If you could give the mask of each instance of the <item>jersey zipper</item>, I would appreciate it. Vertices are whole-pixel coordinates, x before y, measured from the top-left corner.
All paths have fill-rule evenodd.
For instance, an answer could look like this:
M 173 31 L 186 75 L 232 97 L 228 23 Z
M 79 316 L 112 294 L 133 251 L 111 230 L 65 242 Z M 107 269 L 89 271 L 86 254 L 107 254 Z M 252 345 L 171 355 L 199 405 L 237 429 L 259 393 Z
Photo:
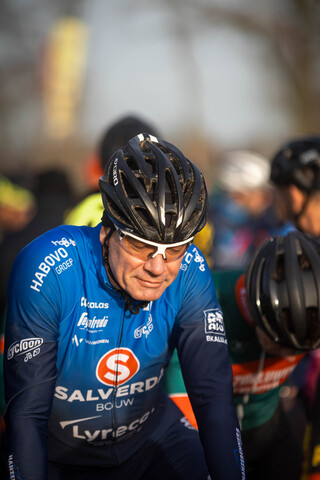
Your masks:
M 112 437 L 113 443 L 113 452 L 114 464 L 118 466 L 118 459 L 115 450 L 115 446 L 117 442 L 116 433 L 117 429 L 116 408 L 116 399 L 118 384 L 118 361 L 116 364 L 116 374 L 115 385 L 113 395 L 113 407 L 112 411 L 113 421 L 113 433 Z M 122 340 L 124 327 L 125 314 L 126 310 L 126 301 L 125 303 L 123 313 L 120 333 L 118 345 L 118 349 L 120 348 Z

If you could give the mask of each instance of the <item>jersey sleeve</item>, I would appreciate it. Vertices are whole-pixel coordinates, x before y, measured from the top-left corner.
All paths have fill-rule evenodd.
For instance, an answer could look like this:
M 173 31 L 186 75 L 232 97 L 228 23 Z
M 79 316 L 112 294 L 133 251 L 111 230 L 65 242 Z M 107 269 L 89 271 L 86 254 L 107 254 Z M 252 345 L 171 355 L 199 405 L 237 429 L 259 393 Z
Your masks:
M 181 268 L 185 270 L 185 277 L 184 294 L 174 330 L 175 340 L 184 381 L 197 422 L 200 436 L 204 449 L 211 477 L 217 480 L 245 479 L 244 461 L 242 450 L 241 434 L 233 403 L 232 370 L 228 352 L 227 340 L 225 332 L 222 312 L 216 297 L 212 276 L 204 260 L 195 247 L 185 258 Z
M 50 266 L 50 256 L 47 237 L 39 238 L 24 249 L 17 258 L 12 270 L 8 286 L 8 309 L 6 322 L 4 362 L 6 407 L 5 413 L 7 444 L 7 462 L 10 478 L 41 480 L 47 479 L 47 461 L 46 450 L 47 428 L 52 402 L 56 377 L 56 362 L 59 311 L 61 303 L 59 286 L 53 270 Z

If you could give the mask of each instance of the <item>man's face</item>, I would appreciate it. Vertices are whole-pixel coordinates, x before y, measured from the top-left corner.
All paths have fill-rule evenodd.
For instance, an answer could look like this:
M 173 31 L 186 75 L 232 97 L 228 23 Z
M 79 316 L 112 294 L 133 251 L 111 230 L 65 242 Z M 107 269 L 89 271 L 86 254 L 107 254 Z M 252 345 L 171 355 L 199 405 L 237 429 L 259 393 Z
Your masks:
M 137 258 L 128 253 L 121 245 L 118 232 L 114 232 L 111 236 L 108 243 L 108 259 L 109 265 L 119 285 L 136 300 L 143 301 L 150 301 L 157 300 L 168 286 L 173 282 L 178 275 L 183 256 L 177 260 L 167 263 L 160 254 L 145 261 Z M 110 229 L 102 227 L 100 234 L 100 240 L 103 246 L 105 236 Z
M 320 196 L 319 192 L 315 192 L 308 198 L 306 206 L 302 214 L 298 218 L 296 224 L 297 228 L 306 233 L 316 238 L 320 238 Z
M 277 188 L 276 191 L 276 204 L 282 214 L 282 218 L 285 220 L 291 220 L 297 229 L 316 238 L 320 237 L 320 192 L 318 191 L 314 192 L 309 195 L 305 192 L 299 189 L 294 185 L 290 185 L 289 187 Z

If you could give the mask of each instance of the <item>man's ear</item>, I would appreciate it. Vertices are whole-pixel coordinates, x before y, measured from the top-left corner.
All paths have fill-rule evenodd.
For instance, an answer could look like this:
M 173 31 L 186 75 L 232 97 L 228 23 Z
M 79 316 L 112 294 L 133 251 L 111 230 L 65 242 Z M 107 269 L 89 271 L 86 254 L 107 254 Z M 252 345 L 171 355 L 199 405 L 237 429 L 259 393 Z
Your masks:
M 303 207 L 305 202 L 306 194 L 296 186 L 292 184 L 289 187 L 289 193 L 291 198 L 291 202 L 293 213 L 297 214 L 301 211 Z
M 111 229 L 103 226 L 102 226 L 100 230 L 100 242 L 103 246 L 105 238 L 109 231 Z

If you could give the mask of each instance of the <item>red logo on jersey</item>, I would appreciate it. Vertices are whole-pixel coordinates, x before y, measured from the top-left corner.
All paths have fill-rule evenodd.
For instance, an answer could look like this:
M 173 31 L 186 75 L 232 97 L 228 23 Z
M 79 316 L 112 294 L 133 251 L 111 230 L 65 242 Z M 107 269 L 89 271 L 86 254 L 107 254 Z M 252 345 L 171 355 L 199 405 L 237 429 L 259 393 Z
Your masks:
M 99 381 L 110 386 L 120 385 L 126 382 L 134 376 L 138 372 L 140 365 L 139 361 L 132 351 L 127 348 L 116 348 L 106 353 L 99 361 L 96 370 L 96 375 Z

